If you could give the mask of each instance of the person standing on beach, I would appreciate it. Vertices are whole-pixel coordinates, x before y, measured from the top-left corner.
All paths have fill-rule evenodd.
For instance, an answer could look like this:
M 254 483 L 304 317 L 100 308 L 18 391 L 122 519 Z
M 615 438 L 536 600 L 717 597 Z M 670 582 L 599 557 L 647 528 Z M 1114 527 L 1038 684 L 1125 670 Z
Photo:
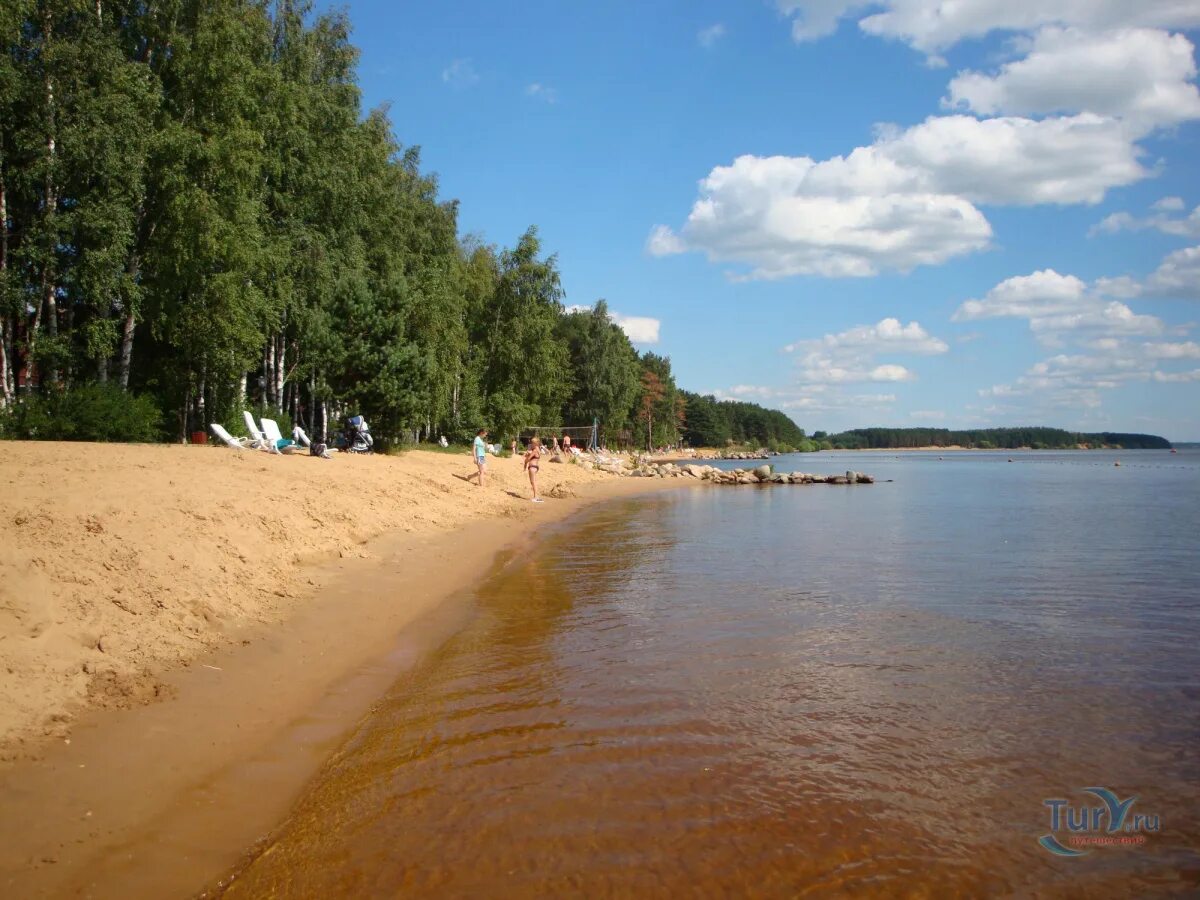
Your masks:
M 484 439 L 488 433 L 486 429 L 480 429 L 474 439 L 473 446 L 473 455 L 477 468 L 479 485 L 482 489 L 484 485 L 486 466 L 486 454 L 487 450 L 486 443 Z
M 528 473 L 533 495 L 532 502 L 539 503 L 543 502 L 538 493 L 537 482 L 537 473 L 539 469 L 539 462 L 541 455 L 541 447 L 539 438 L 535 437 L 531 439 L 529 450 L 524 454 L 524 468 Z

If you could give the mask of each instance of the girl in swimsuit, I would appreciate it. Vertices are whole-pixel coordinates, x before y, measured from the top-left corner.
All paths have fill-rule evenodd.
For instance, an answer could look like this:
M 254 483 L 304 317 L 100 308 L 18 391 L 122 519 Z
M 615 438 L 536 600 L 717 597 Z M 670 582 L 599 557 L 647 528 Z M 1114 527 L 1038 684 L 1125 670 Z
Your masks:
M 543 502 L 538 493 L 536 477 L 539 469 L 539 462 L 541 454 L 540 438 L 534 437 L 531 441 L 529 450 L 524 454 L 524 467 L 528 474 L 533 493 L 532 502 Z

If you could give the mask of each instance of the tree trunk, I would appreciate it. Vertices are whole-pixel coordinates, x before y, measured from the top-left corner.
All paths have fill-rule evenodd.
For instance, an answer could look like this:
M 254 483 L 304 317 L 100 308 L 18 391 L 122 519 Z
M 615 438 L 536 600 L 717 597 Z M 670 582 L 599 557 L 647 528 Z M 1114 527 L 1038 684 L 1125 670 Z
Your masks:
M 55 250 L 53 234 L 53 227 L 58 199 L 55 179 L 56 147 L 56 122 L 53 78 L 49 73 L 49 66 L 44 57 L 49 47 L 53 25 L 52 15 L 47 7 L 43 15 L 43 62 L 46 67 L 44 86 L 46 109 L 46 136 L 47 170 L 44 192 L 44 214 L 51 241 L 50 255 L 43 269 L 41 282 L 42 300 L 46 310 L 46 327 L 50 338 L 56 338 L 58 333 L 57 286 L 53 258 Z M 48 373 L 52 383 L 59 381 L 59 371 L 53 366 Z
M 196 415 L 192 423 L 192 430 L 199 430 L 207 428 L 206 415 L 206 366 L 202 367 L 199 385 L 197 393 L 196 408 Z
M 262 402 L 264 406 L 274 406 L 274 366 L 275 344 L 273 337 L 269 337 L 265 346 L 263 357 Z
M 13 401 L 14 389 L 12 349 L 13 345 L 13 332 L 11 319 L 3 312 L 6 295 L 2 292 L 7 289 L 8 249 L 8 229 L 6 185 L 2 158 L 0 158 L 0 410 L 6 407 Z
M 282 412 L 285 406 L 284 387 L 284 381 L 286 353 L 286 347 L 284 335 L 281 331 L 276 340 L 277 346 L 275 352 L 275 368 L 272 374 L 274 385 L 275 408 L 276 412 Z
M 122 390 L 128 390 L 135 323 L 135 315 L 133 309 L 128 309 L 123 323 L 119 374 L 119 384 Z

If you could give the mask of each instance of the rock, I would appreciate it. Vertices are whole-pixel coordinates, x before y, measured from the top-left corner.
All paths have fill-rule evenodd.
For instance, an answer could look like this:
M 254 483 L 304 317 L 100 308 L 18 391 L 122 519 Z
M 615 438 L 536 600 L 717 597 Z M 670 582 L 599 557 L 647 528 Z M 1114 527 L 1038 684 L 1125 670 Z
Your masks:
M 873 476 L 857 472 L 856 483 L 863 484 L 873 484 L 874 480 Z
M 826 480 L 827 484 L 845 485 L 851 483 L 846 476 L 829 476 Z
M 762 465 L 753 470 L 753 474 L 759 478 L 757 479 L 764 480 L 769 478 L 772 474 L 772 469 L 770 465 Z

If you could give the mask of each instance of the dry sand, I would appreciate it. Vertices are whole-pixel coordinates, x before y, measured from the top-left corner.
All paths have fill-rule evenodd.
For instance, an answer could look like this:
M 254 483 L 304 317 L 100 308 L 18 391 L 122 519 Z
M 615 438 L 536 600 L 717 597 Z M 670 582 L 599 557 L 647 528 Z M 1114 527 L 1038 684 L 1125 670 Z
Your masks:
M 531 504 L 519 460 L 493 459 L 486 490 L 462 479 L 474 469 L 470 456 L 416 451 L 398 457 L 338 455 L 332 460 L 205 447 L 1 442 L 0 459 L 0 763 L 37 753 L 47 739 L 68 735 L 74 717 L 86 707 L 125 707 L 152 700 L 167 691 L 162 672 L 225 644 L 239 628 L 286 619 L 313 594 L 310 564 L 339 557 L 368 555 L 362 543 L 382 533 L 434 534 L 482 519 L 508 517 L 515 522 L 550 506 Z M 573 494 L 581 485 L 617 479 L 574 466 L 544 463 L 539 485 L 548 496 Z
M 474 584 L 536 543 L 537 534 L 598 501 L 677 486 L 687 482 L 619 478 L 569 465 L 543 464 L 540 484 L 548 502 L 532 505 L 519 459 L 492 459 L 485 490 L 462 478 L 474 469 L 469 456 L 415 451 L 401 457 L 284 458 L 215 448 L 0 443 L 0 706 L 7 758 L 0 766 L 0 896 L 61 897 L 190 896 L 212 884 L 285 816 L 297 793 L 393 680 L 429 655 L 471 615 Z

